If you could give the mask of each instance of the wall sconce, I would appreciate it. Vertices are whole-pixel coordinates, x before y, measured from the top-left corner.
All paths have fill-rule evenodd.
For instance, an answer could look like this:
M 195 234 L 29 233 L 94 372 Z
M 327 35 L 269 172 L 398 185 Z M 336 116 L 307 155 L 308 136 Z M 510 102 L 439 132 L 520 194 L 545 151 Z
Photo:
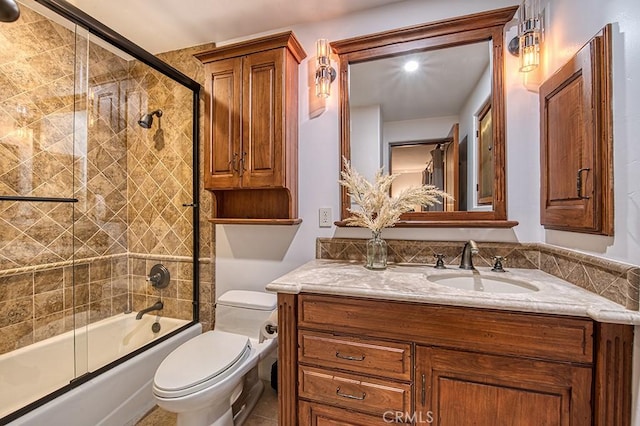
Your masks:
M 519 72 L 529 72 L 535 69 L 540 63 L 540 46 L 542 29 L 539 2 L 539 0 L 524 0 L 520 6 L 518 22 L 518 36 L 511 40 L 508 46 L 509 53 L 520 57 L 520 63 Z
M 317 54 L 317 66 L 315 76 L 316 96 L 326 98 L 330 96 L 330 89 L 331 83 L 336 79 L 336 72 L 330 63 L 330 47 L 327 39 L 319 39 L 316 44 Z

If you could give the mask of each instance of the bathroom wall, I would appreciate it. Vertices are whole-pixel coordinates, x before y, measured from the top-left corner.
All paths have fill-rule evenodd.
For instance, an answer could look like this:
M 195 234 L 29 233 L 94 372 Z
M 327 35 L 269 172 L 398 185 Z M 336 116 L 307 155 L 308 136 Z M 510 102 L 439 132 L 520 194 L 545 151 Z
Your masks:
M 589 252 L 635 264 L 640 264 L 640 196 L 640 145 L 636 142 L 640 129 L 640 99 L 632 94 L 640 93 L 640 82 L 637 77 L 640 73 L 640 3 L 633 0 L 609 1 L 605 2 L 594 0 L 553 0 L 540 2 L 546 8 L 547 28 L 545 36 L 543 78 L 550 75 L 563 64 L 603 27 L 608 23 L 613 23 L 613 120 L 615 237 L 606 237 L 574 234 L 565 232 L 540 230 L 541 240 L 553 244 Z
M 200 321 L 205 331 L 213 328 L 214 316 L 214 264 L 213 260 L 214 252 L 214 234 L 213 225 L 207 220 L 212 214 L 212 197 L 209 191 L 204 190 L 203 173 L 201 172 L 199 177 L 200 203 L 200 270 L 198 271 L 200 283 L 200 303 L 199 307 Z M 214 44 L 203 45 L 159 54 L 158 57 L 204 86 L 204 72 L 202 64 L 193 57 L 194 54 L 212 48 Z M 192 306 L 189 290 L 184 282 L 178 281 L 176 305 L 178 310 L 175 315 L 182 318 L 189 314 L 189 319 Z M 204 170 L 204 131 L 202 127 L 204 122 L 204 100 L 201 100 L 200 109 L 200 139 L 199 143 L 200 153 L 199 157 L 200 163 L 200 170 Z M 179 271 L 187 272 L 186 268 L 181 269 L 179 264 L 178 280 L 185 280 L 187 276 Z M 192 182 L 190 173 L 188 177 L 184 175 L 179 179 L 181 183 Z M 191 109 L 190 103 L 181 105 L 183 109 Z M 174 120 L 175 125 L 180 125 L 184 128 L 185 124 Z M 190 208 L 183 215 L 191 215 Z M 169 115 L 173 115 L 173 110 L 169 110 Z M 162 299 L 167 300 L 164 294 Z M 168 92 L 167 97 L 172 95 Z M 176 114 L 176 118 L 181 116 Z M 170 304 L 174 302 L 169 300 Z
M 130 309 L 139 310 L 154 303 L 161 295 L 165 303 L 164 315 L 191 320 L 193 314 L 192 261 L 192 209 L 181 205 L 192 202 L 192 161 L 191 132 L 192 92 L 139 62 L 126 60 L 114 53 L 21 5 L 21 20 L 0 27 L 0 195 L 78 197 L 78 203 L 0 202 L 0 354 Z M 201 225 L 201 319 L 205 328 L 212 323 L 212 228 L 205 219 Z M 159 293 L 144 280 L 155 262 L 167 265 L 172 275 L 171 286 Z M 143 114 L 158 107 L 165 111 L 161 120 L 155 119 L 152 129 L 145 130 L 136 124 Z M 168 58 L 184 63 L 184 52 L 167 53 Z M 204 203 L 204 218 L 210 203 Z
M 372 105 L 354 108 L 350 111 L 351 127 L 351 150 L 353 158 L 358 159 L 351 162 L 352 166 L 362 175 L 369 180 L 373 180 L 377 171 L 381 167 L 383 150 L 381 144 L 382 140 L 381 130 L 382 126 L 381 120 L 382 118 L 380 105 Z M 371 141 L 375 141 L 377 146 L 381 147 L 379 151 L 373 151 L 369 148 L 371 145 Z
M 522 76 L 518 71 L 518 58 L 505 54 L 508 209 L 509 219 L 518 221 L 519 225 L 511 229 L 434 228 L 416 229 L 389 228 L 382 233 L 384 237 L 392 239 L 462 241 L 472 238 L 482 241 L 545 242 L 632 264 L 640 264 L 639 216 L 640 172 L 640 145 L 634 143 L 633 135 L 640 134 L 640 100 L 625 94 L 640 92 L 636 76 L 640 67 L 638 45 L 640 25 L 637 21 L 639 5 L 633 0 L 609 2 L 588 1 L 588 6 L 577 0 L 551 0 L 548 36 L 555 55 L 552 63 L 560 63 L 572 54 L 607 22 L 617 22 L 618 32 L 614 56 L 614 132 L 616 237 L 608 238 L 572 233 L 544 232 L 539 222 L 539 126 L 538 95 L 524 88 Z M 315 237 L 346 237 L 365 238 L 370 234 L 366 230 L 350 228 L 318 228 L 318 207 L 332 207 L 334 219 L 339 220 L 339 189 L 336 183 L 339 172 L 339 130 L 338 85 L 334 83 L 332 95 L 327 101 L 327 110 L 319 117 L 310 120 L 308 113 L 308 79 L 300 77 L 299 193 L 300 215 L 304 221 L 294 231 L 256 226 L 216 225 L 216 271 L 217 289 L 251 287 L 259 290 L 272 279 L 312 258 Z M 335 40 L 517 4 L 513 1 L 414 1 L 410 0 L 333 20 L 292 27 L 309 56 L 300 66 L 301 77 L 314 67 L 315 40 L 324 37 Z M 515 25 L 507 25 L 506 42 L 516 34 Z M 244 239 L 253 240 L 251 245 L 240 243 Z M 272 245 L 279 248 L 275 253 L 271 250 Z
M 309 55 L 300 66 L 299 109 L 300 113 L 299 136 L 299 213 L 304 222 L 297 227 L 280 227 L 228 225 L 216 225 L 216 291 L 220 293 L 229 288 L 249 288 L 260 290 L 270 281 L 313 258 L 316 237 L 350 237 L 365 238 L 371 234 L 366 230 L 351 228 L 318 228 L 318 207 L 331 207 L 334 220 L 339 220 L 339 189 L 338 185 L 340 158 L 339 131 L 338 84 L 334 83 L 331 97 L 327 99 L 327 110 L 315 119 L 309 119 L 308 72 L 313 72 L 316 40 L 325 36 L 331 41 L 478 12 L 489 9 L 510 6 L 518 2 L 506 0 L 487 0 L 472 2 L 460 0 L 450 1 L 438 0 L 426 2 L 419 0 L 398 3 L 350 15 L 344 18 L 291 27 Z M 538 214 L 535 204 L 538 197 L 538 183 L 525 176 L 526 184 L 509 193 L 509 214 L 522 224 L 511 230 L 461 229 L 388 229 L 382 232 L 384 237 L 397 239 L 464 240 L 471 238 L 494 241 L 536 241 L 539 235 L 537 226 Z M 536 127 L 532 124 L 516 129 L 508 123 L 509 161 L 514 161 L 509 181 L 518 182 L 521 177 L 519 171 L 528 169 L 521 164 L 539 156 L 531 141 L 521 139 L 520 135 Z M 508 112 L 514 102 L 512 92 L 526 96 L 525 103 L 536 98 L 527 92 L 519 81 L 516 60 L 507 59 L 506 84 L 509 89 L 506 100 Z M 522 155 L 512 160 L 511 151 L 519 149 L 523 145 Z M 508 119 L 526 122 L 509 113 Z
M 186 290 L 185 285 L 187 269 L 192 265 L 193 245 L 192 208 L 182 206 L 193 202 L 192 191 L 192 92 L 157 71 L 138 61 L 131 61 L 129 71 L 130 82 L 125 93 L 128 153 L 127 157 L 129 201 L 127 205 L 128 223 L 130 279 L 132 296 L 131 309 L 138 311 L 154 304 L 157 300 L 162 299 L 165 305 L 162 315 L 192 319 L 192 289 Z M 171 275 L 171 281 L 166 289 L 156 291 L 146 279 L 153 264 L 162 264 L 167 267 Z M 144 129 L 136 123 L 142 115 L 159 109 L 163 112 L 161 117 L 155 116 L 150 129 Z
M 124 310 L 127 306 L 126 217 L 126 141 L 122 124 L 113 114 L 112 104 L 118 83 L 127 73 L 127 61 L 80 37 L 76 40 L 74 33 L 23 5 L 21 17 L 16 23 L 0 25 L 0 191 L 2 195 L 77 197 L 79 202 L 72 204 L 36 202 L 0 202 L 0 353 L 24 346 Z M 76 49 L 84 54 L 86 77 L 91 96 L 83 96 L 74 80 Z M 74 268 L 70 262 L 74 253 L 77 261 Z M 75 279 L 75 292 L 70 289 Z

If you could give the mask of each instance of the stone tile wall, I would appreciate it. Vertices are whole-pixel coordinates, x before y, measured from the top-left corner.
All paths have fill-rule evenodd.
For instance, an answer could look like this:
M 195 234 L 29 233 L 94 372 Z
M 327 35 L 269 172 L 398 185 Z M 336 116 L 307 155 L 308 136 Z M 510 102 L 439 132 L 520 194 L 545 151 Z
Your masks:
M 0 26 L 0 195 L 78 198 L 78 203 L 16 202 L 0 201 L 0 342 L 0 352 L 23 346 L 109 316 L 127 306 L 127 211 L 127 150 L 125 129 L 120 113 L 121 87 L 128 84 L 128 62 L 94 43 L 75 36 L 73 32 L 21 4 L 21 18 L 15 23 Z M 86 57 L 87 86 L 75 81 L 77 58 Z
M 164 256 L 160 257 L 145 255 L 133 255 L 129 258 L 132 307 L 133 311 L 139 311 L 152 305 L 159 300 L 163 301 L 164 307 L 160 315 L 175 318 L 189 320 L 193 318 L 192 310 L 193 306 L 193 263 L 191 258 L 184 258 Z M 164 289 L 155 289 L 146 279 L 152 266 L 159 263 L 163 265 L 170 271 L 170 284 Z
M 4 353 L 65 332 L 125 311 L 129 306 L 128 283 L 128 268 L 126 255 L 116 255 L 109 257 L 80 261 L 73 264 L 69 262 L 33 267 L 18 274 L 0 275 L 0 353 Z
M 506 269 L 513 268 L 539 269 L 607 298 L 624 306 L 628 309 L 639 310 L 640 267 L 612 261 L 562 248 L 540 243 L 514 243 L 478 242 L 479 253 L 474 256 L 474 266 L 492 266 L 494 257 L 498 255 L 507 258 L 503 263 Z M 444 242 L 401 240 L 386 240 L 388 244 L 388 254 L 389 262 L 400 263 L 419 263 L 434 264 L 434 254 L 445 254 L 445 264 L 458 266 L 464 242 Z M 350 260 L 364 263 L 366 256 L 366 239 L 318 238 L 316 242 L 316 258 L 323 259 Z
M 176 280 L 164 293 L 164 315 L 192 319 L 192 306 L 188 281 L 193 236 L 192 209 L 181 204 L 191 202 L 192 160 L 191 137 L 192 92 L 137 61 L 129 62 L 23 6 L 19 22 L 0 26 L 0 195 L 78 197 L 75 204 L 52 203 L 0 202 L 0 314 L 0 354 L 129 309 L 137 309 L 158 295 L 141 283 L 149 262 L 169 262 L 177 268 Z M 206 330 L 213 324 L 212 269 L 213 229 L 206 219 L 211 204 L 208 192 L 202 190 L 201 277 L 201 319 Z M 203 77 L 201 64 L 192 57 L 192 48 L 163 55 L 177 67 L 201 81 Z M 136 124 L 143 114 L 158 108 L 163 109 L 163 117 L 146 130 Z M 87 71 L 88 93 L 73 77 L 83 70 Z M 76 69 L 76 58 L 84 57 L 89 61 Z
M 215 293 L 214 272 L 215 264 L 213 260 L 215 256 L 215 239 L 214 235 L 215 227 L 207 219 L 212 216 L 212 196 L 210 192 L 204 189 L 204 172 L 204 146 L 205 142 L 204 123 L 204 97 L 201 96 L 200 113 L 200 138 L 199 145 L 200 149 L 199 156 L 200 162 L 199 166 L 201 171 L 199 178 L 200 197 L 200 269 L 199 273 L 200 287 L 200 305 L 199 309 L 200 321 L 205 331 L 213 328 L 214 322 Z M 208 50 L 216 45 L 211 43 L 159 54 L 158 57 L 204 86 L 204 68 L 201 62 L 194 58 L 193 54 Z

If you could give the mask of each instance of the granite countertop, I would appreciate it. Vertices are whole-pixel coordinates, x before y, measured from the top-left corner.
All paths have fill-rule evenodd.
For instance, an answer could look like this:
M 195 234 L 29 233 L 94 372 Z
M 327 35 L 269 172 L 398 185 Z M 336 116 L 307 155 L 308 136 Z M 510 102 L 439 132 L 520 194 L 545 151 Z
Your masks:
M 537 269 L 508 269 L 505 273 L 490 272 L 490 268 L 479 268 L 475 271 L 469 271 L 450 266 L 445 270 L 434 269 L 432 265 L 392 264 L 384 271 L 372 271 L 365 268 L 361 262 L 354 262 L 316 259 L 307 263 L 265 286 L 268 291 L 283 293 L 309 293 L 344 296 L 363 297 L 378 299 L 495 309 L 526 312 L 588 317 L 600 322 L 640 325 L 640 312 L 628 310 L 623 306 Z M 530 287 L 535 291 L 509 292 L 490 292 L 459 289 L 429 281 L 457 276 L 473 275 L 502 280 L 509 279 L 521 282 L 523 287 Z M 522 291 L 517 286 L 513 291 Z

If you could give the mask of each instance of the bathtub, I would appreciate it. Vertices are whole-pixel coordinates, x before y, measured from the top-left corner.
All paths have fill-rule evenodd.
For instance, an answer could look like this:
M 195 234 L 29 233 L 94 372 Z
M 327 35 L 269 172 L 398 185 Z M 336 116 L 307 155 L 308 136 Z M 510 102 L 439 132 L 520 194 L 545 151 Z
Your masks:
M 82 383 L 82 375 L 89 372 L 96 372 L 108 364 L 137 350 L 146 344 L 186 325 L 189 321 L 167 318 L 158 318 L 162 329 L 156 334 L 150 329 L 157 316 L 148 314 L 140 320 L 135 320 L 135 313 L 117 315 L 76 330 L 68 332 L 0 356 L 0 418 L 69 384 L 74 377 L 80 377 Z M 9 423 L 13 425 L 37 425 L 46 424 L 71 426 L 102 425 L 123 425 L 132 424 L 154 405 L 151 387 L 153 376 L 159 364 L 172 350 L 185 341 L 201 333 L 201 324 L 195 324 L 154 346 L 97 375 L 90 374 L 88 380 Z

